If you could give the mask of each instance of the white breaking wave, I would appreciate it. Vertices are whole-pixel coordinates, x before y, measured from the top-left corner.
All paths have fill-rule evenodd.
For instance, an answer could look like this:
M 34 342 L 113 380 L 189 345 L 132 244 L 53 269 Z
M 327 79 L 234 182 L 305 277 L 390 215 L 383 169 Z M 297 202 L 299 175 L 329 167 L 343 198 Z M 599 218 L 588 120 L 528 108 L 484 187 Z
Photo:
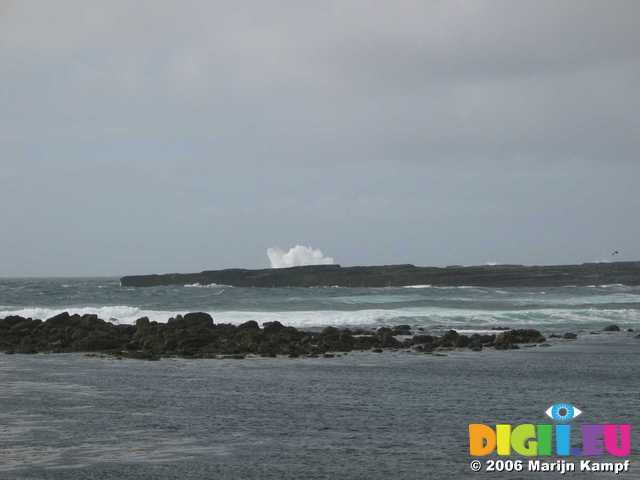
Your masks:
M 489 287 L 481 287 L 464 285 L 460 286 L 434 286 L 430 284 L 419 284 L 415 285 L 408 285 L 399 288 L 414 289 L 437 289 L 441 290 L 468 289 L 484 290 Z M 394 289 L 399 287 L 384 287 Z
M 334 258 L 325 256 L 321 250 L 306 246 L 296 245 L 287 251 L 274 247 L 267 249 L 267 254 L 271 264 L 271 268 L 283 268 L 308 265 L 328 265 L 335 264 Z
M 231 285 L 217 284 L 216 283 L 208 284 L 192 283 L 194 284 L 186 284 L 185 283 L 184 288 L 233 288 Z
M 571 325 L 579 326 L 607 322 L 622 325 L 637 326 L 640 321 L 640 309 L 597 309 L 593 308 L 571 309 L 548 308 L 519 310 L 497 311 L 428 307 L 413 307 L 394 309 L 366 309 L 354 311 L 330 310 L 296 311 L 216 311 L 206 310 L 214 319 L 215 323 L 224 323 L 239 324 L 252 319 L 260 323 L 271 321 L 278 321 L 288 326 L 300 327 L 347 326 L 371 326 L 398 323 L 408 323 L 418 326 L 476 327 L 497 325 L 514 327 L 520 325 L 542 326 Z M 147 317 L 151 320 L 163 323 L 179 314 L 186 314 L 188 310 L 178 311 L 150 310 L 129 306 L 103 306 L 105 307 L 35 308 L 26 308 L 10 310 L 0 310 L 0 318 L 12 315 L 42 319 L 46 319 L 65 311 L 74 314 L 95 314 L 105 320 L 110 320 L 122 324 L 134 324 L 139 317 Z

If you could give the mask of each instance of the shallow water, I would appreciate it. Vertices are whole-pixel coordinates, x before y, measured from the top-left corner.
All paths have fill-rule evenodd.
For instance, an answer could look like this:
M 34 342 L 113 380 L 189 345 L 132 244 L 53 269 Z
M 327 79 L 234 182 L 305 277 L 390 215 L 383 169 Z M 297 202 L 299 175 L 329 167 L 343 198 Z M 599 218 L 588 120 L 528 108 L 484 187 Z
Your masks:
M 582 422 L 630 423 L 636 429 L 640 419 L 640 339 L 626 333 L 581 336 L 577 342 L 559 341 L 550 348 L 525 348 L 513 351 L 454 352 L 445 357 L 404 353 L 357 353 L 332 359 L 166 360 L 151 362 L 89 358 L 79 354 L 39 355 L 0 355 L 0 479 L 44 480 L 91 479 L 363 479 L 430 479 L 490 476 L 470 473 L 467 440 L 468 423 L 546 423 L 545 409 L 559 401 L 569 401 L 583 410 Z M 633 432 L 632 468 L 621 478 L 640 478 L 640 459 L 637 452 L 638 436 Z M 498 478 L 555 478 L 550 474 L 491 474 Z

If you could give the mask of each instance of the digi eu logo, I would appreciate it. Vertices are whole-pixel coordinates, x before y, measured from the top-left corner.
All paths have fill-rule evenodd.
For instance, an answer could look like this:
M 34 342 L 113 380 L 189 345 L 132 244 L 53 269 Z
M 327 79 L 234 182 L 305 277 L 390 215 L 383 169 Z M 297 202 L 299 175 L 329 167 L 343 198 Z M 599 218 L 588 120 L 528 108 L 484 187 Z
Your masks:
M 469 424 L 469 451 L 471 456 L 481 457 L 496 453 L 500 456 L 510 456 L 513 452 L 524 457 L 567 456 L 592 456 L 609 455 L 617 457 L 628 457 L 631 451 L 631 424 L 583 424 L 572 429 L 570 422 L 582 414 L 581 410 L 569 403 L 557 403 L 548 408 L 545 413 L 556 424 L 522 424 L 514 426 L 510 424 L 498 424 L 494 427 L 484 424 Z M 581 447 L 571 447 L 573 440 L 581 440 Z

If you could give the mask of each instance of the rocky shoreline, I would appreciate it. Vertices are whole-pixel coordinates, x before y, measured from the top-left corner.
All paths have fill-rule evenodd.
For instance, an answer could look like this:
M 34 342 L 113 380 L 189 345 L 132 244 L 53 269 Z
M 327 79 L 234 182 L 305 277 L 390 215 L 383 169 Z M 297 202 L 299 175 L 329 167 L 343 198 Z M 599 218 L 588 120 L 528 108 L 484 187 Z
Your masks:
M 415 331 L 408 325 L 378 328 L 374 330 L 327 327 L 320 331 L 305 331 L 285 326 L 278 322 L 266 322 L 260 327 L 256 321 L 250 321 L 237 326 L 229 324 L 216 324 L 208 313 L 195 312 L 169 319 L 167 323 L 152 322 L 146 317 L 138 319 L 135 325 L 120 325 L 100 319 L 95 315 L 72 315 L 65 312 L 44 321 L 16 316 L 10 316 L 0 320 L 0 351 L 7 353 L 59 353 L 78 352 L 110 354 L 117 357 L 155 360 L 164 357 L 207 358 L 243 358 L 248 355 L 275 357 L 325 356 L 330 357 L 343 352 L 401 350 L 432 354 L 455 349 L 478 351 L 488 348 L 502 350 L 519 348 L 520 344 L 544 344 L 546 338 L 536 329 L 501 330 L 491 334 L 463 335 L 451 330 L 439 336 L 429 334 L 419 329 Z

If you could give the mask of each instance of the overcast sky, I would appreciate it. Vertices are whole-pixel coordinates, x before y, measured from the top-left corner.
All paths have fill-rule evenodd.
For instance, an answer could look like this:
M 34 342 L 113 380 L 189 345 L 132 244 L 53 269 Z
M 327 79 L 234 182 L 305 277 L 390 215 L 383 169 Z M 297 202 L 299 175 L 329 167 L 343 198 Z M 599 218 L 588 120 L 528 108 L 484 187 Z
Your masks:
M 55 1 L 0 1 L 0 275 L 104 275 L 268 266 L 267 248 L 310 244 L 343 265 L 397 263 L 421 265 L 578 262 L 611 259 L 611 251 L 620 249 L 619 259 L 640 259 L 640 2 L 636 1 L 304 1 Z

